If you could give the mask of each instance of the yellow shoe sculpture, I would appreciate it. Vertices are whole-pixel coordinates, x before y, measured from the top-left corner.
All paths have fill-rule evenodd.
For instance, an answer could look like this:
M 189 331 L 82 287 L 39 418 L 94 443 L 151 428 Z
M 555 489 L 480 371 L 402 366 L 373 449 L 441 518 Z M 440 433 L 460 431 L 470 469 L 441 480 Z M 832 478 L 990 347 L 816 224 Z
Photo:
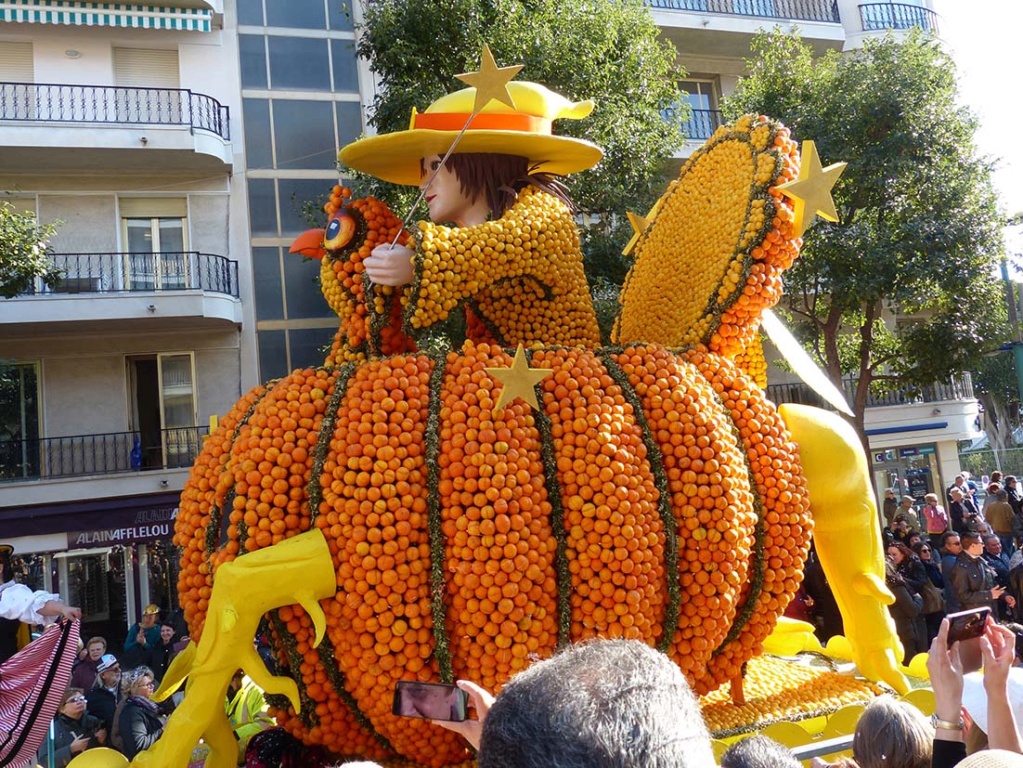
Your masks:
M 271 675 L 253 646 L 253 639 L 262 616 L 271 609 L 291 604 L 300 604 L 312 619 L 318 645 L 326 629 L 326 618 L 318 601 L 335 594 L 335 576 L 328 546 L 322 533 L 316 529 L 290 538 L 275 547 L 248 554 L 218 568 L 216 583 L 211 594 L 205 628 L 198 644 L 192 642 L 173 661 L 154 700 L 167 699 L 187 677 L 186 697 L 170 717 L 162 737 L 152 748 L 137 755 L 130 765 L 163 768 L 188 765 L 194 746 L 203 738 L 211 749 L 205 768 L 234 768 L 237 764 L 237 743 L 222 704 L 231 678 L 239 667 L 267 692 L 286 695 L 297 711 L 300 706 L 297 684 L 290 678 Z M 123 756 L 108 748 L 84 752 L 70 763 L 71 768 L 114 768 L 130 764 Z
M 846 637 L 851 647 L 853 659 L 862 675 L 870 679 L 886 682 L 901 694 L 908 692 L 909 684 L 900 669 L 902 650 L 893 621 L 886 607 L 895 600 L 885 584 L 883 548 L 877 522 L 878 518 L 863 449 L 853 428 L 838 415 L 808 406 L 783 404 L 778 408 L 800 451 L 800 456 L 810 495 L 817 552 L 844 620 Z

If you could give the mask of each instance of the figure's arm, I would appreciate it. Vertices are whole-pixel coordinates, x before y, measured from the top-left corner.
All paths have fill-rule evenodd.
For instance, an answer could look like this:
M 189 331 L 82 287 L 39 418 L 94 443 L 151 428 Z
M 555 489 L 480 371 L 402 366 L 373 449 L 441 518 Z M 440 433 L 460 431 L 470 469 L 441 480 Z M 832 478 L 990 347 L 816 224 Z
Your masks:
M 424 328 L 445 319 L 464 301 L 498 282 L 526 276 L 547 287 L 556 283 L 567 254 L 578 254 L 578 233 L 576 225 L 565 205 L 551 196 L 528 187 L 520 193 L 518 201 L 498 220 L 467 227 L 448 227 L 420 221 L 414 260 L 414 277 L 403 299 L 407 325 L 415 329 Z
M 0 617 L 32 624 L 42 624 L 49 623 L 57 617 L 72 619 L 81 617 L 80 609 L 69 606 L 62 602 L 59 595 L 43 591 L 34 591 L 22 584 L 15 584 L 4 589 L 0 596 Z

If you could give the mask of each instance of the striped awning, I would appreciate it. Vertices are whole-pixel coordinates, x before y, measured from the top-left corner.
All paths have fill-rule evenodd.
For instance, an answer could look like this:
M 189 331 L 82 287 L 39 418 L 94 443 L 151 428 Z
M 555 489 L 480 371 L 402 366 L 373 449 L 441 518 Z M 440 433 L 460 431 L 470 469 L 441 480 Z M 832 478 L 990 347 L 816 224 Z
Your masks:
M 68 0 L 0 0 L 0 21 L 85 26 L 99 26 L 208 32 L 212 29 L 213 12 L 208 9 L 162 7 L 114 3 L 72 2 Z

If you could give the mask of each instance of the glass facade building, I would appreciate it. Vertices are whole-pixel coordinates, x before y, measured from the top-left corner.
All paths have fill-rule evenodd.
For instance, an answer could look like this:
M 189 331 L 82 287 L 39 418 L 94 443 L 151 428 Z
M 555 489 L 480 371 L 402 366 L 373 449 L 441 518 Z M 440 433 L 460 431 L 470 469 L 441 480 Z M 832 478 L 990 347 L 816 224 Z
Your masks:
M 295 235 L 320 223 L 317 202 L 324 200 L 337 180 L 336 157 L 339 147 L 357 138 L 363 130 L 352 12 L 341 0 L 237 0 L 239 46 L 249 219 L 255 289 L 255 307 L 260 381 L 279 377 L 296 368 L 320 364 L 339 322 L 318 291 L 318 266 L 287 252 Z

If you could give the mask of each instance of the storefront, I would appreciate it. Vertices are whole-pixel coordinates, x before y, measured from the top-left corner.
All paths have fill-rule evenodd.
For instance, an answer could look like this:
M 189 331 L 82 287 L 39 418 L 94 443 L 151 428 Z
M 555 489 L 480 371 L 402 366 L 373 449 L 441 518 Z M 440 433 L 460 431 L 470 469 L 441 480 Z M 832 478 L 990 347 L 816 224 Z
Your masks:
M 4 532 L 2 541 L 14 546 L 14 565 L 24 583 L 34 588 L 58 592 L 67 602 L 83 609 L 82 633 L 86 637 L 96 635 L 105 636 L 113 649 L 119 649 L 129 626 L 136 621 L 144 606 L 153 602 L 161 607 L 164 618 L 177 609 L 178 553 L 171 543 L 179 495 L 175 492 L 149 495 L 0 509 L 0 529 Z
M 924 496 L 928 493 L 939 493 L 940 478 L 936 444 L 924 444 L 889 448 L 881 450 L 872 450 L 872 469 L 874 476 L 874 486 L 880 488 L 895 488 L 897 499 L 907 495 L 915 498 L 914 506 L 919 507 L 924 503 Z

